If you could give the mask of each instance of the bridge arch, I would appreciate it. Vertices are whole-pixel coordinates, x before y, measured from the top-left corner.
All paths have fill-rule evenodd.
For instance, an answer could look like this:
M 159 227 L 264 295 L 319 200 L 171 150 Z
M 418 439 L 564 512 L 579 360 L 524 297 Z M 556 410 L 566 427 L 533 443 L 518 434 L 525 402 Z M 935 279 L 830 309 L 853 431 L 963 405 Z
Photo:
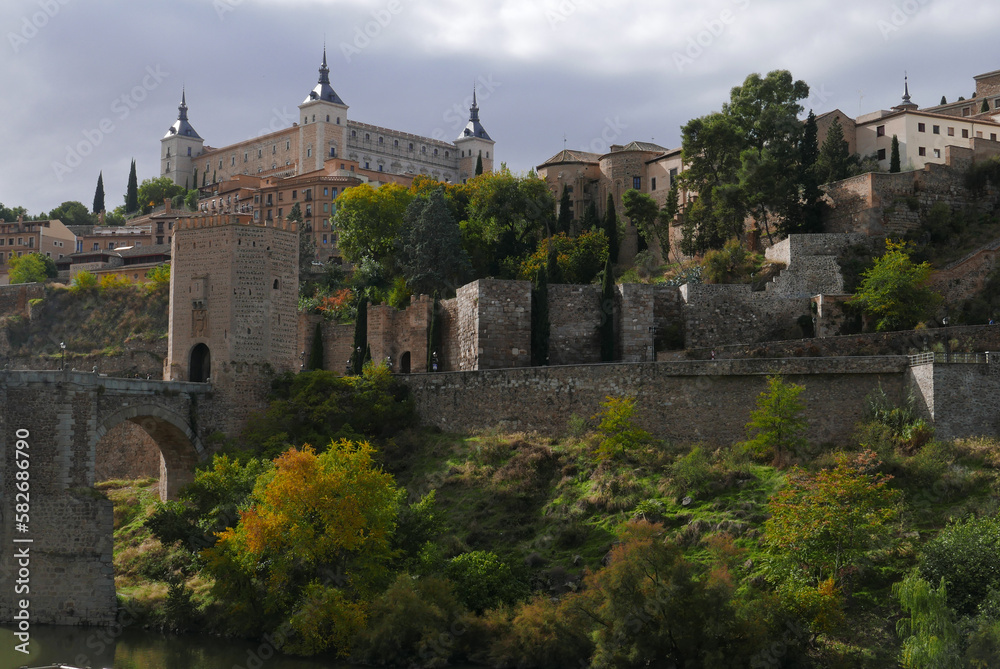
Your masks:
M 137 404 L 123 407 L 103 419 L 95 430 L 95 437 L 90 449 L 96 449 L 97 445 L 110 429 L 126 421 L 137 425 L 146 432 L 156 444 L 160 452 L 160 469 L 159 492 L 161 500 L 176 499 L 179 491 L 185 485 L 193 481 L 195 465 L 207 456 L 207 452 L 196 433 L 192 429 L 188 420 L 163 407 L 150 404 Z

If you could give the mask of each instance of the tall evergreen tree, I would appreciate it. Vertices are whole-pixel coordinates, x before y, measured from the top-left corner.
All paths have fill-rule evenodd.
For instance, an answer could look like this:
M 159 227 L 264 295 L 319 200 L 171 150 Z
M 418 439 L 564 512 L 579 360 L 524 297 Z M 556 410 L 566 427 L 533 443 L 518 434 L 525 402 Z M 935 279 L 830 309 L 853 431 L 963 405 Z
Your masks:
M 608 193 L 606 205 L 606 211 L 604 219 L 604 229 L 608 238 L 609 250 L 609 260 L 613 263 L 617 263 L 619 254 L 619 239 L 617 215 L 613 195 Z
M 584 214 L 582 228 L 589 231 L 596 230 L 600 224 L 600 219 L 595 201 L 591 200 L 586 207 Z
M 320 370 L 324 369 L 324 348 L 321 323 L 317 323 L 314 331 L 314 335 L 311 344 L 310 352 L 307 364 L 307 370 Z
M 437 295 L 435 294 L 432 300 L 432 309 L 428 332 L 428 339 L 426 367 L 426 372 L 440 371 L 440 363 L 442 362 L 438 357 L 438 352 L 441 342 L 441 309 Z M 436 359 L 439 364 L 438 369 L 434 369 L 434 363 Z
M 828 129 L 827 135 L 821 147 L 816 163 L 816 167 L 818 183 L 822 184 L 840 180 L 848 177 L 851 161 L 848 142 L 844 139 L 843 128 L 836 116 Z
M 564 185 L 559 204 L 559 211 L 557 223 L 557 228 L 556 232 L 560 232 L 570 234 L 572 225 L 572 207 L 568 188 Z
M 549 317 L 547 273 L 545 267 L 540 267 L 537 271 L 531 295 L 532 300 L 531 323 L 531 360 L 533 366 L 543 366 L 548 364 L 549 356 L 549 340 L 551 327 Z
M 353 349 L 351 359 L 351 370 L 354 375 L 360 375 L 366 358 L 370 360 L 370 348 L 368 348 L 367 335 L 367 307 L 368 299 L 364 295 L 360 300 L 358 306 L 354 334 Z
M 482 175 L 484 170 L 483 166 L 482 153 L 480 152 L 478 156 L 475 171 L 475 176 Z
M 819 155 L 817 123 L 814 113 L 810 110 L 804 128 L 800 146 L 799 167 L 800 172 L 799 180 L 802 185 L 802 196 L 801 209 L 798 221 L 790 220 L 786 228 L 786 232 L 813 233 L 822 232 L 822 216 L 824 205 L 816 172 L 816 164 Z
M 984 100 L 983 98 L 980 110 L 981 113 L 986 113 L 990 111 L 989 108 L 988 102 L 985 98 Z
M 196 166 L 193 171 L 192 182 L 192 189 L 196 189 L 199 187 L 198 180 L 198 170 Z
M 98 214 L 105 210 L 105 194 L 103 182 L 103 173 L 102 170 L 99 174 L 98 182 L 96 187 L 92 210 L 94 214 Z
M 946 96 L 942 95 L 941 99 L 940 104 L 943 105 L 947 104 Z
M 602 362 L 609 362 L 614 360 L 615 356 L 614 300 L 614 279 L 610 255 L 605 265 L 601 296 L 601 318 L 599 331 L 601 358 Z
M 416 197 L 407 207 L 404 217 L 404 231 L 397 243 L 397 262 L 407 283 L 414 292 L 425 294 L 451 293 L 468 273 L 469 267 L 468 254 L 462 246 L 461 229 L 453 217 L 444 196 L 444 188 L 439 188 L 426 197 Z
M 556 284 L 560 284 L 565 282 L 562 272 L 558 262 L 558 250 L 554 238 L 549 238 L 548 243 L 548 253 L 546 267 L 545 265 L 547 283 Z
M 131 163 L 130 172 L 128 180 L 127 191 L 125 198 L 125 213 L 128 214 L 139 211 L 138 194 L 138 185 L 136 171 L 136 164 L 134 158 Z
M 894 134 L 892 138 L 891 147 L 890 164 L 889 173 L 896 173 L 900 172 L 900 151 L 898 137 Z

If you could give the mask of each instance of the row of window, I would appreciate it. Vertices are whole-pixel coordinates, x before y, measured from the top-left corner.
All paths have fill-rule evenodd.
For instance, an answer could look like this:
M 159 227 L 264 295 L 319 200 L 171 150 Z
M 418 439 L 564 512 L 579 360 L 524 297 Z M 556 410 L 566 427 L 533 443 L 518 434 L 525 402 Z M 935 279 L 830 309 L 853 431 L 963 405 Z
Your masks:
M 3 239 L 5 238 L 0 238 L 0 246 L 4 246 L 6 242 L 10 246 L 15 246 L 15 239 L 13 238 Z M 26 239 L 28 248 L 34 248 L 34 237 L 30 237 Z M 24 238 L 18 236 L 16 246 L 24 246 L 25 244 Z
M 309 116 L 303 116 L 302 122 L 304 126 L 309 123 Z M 336 117 L 335 123 L 340 126 L 341 121 L 340 117 Z M 316 121 L 316 116 L 314 113 L 311 118 L 313 123 L 317 122 Z M 331 117 L 327 113 L 326 118 L 326 122 L 330 122 Z
M 876 133 L 877 137 L 882 137 L 886 135 L 885 125 L 880 125 L 876 127 Z M 941 135 L 941 125 L 933 124 L 931 130 L 932 134 Z M 946 129 L 947 136 L 951 137 L 955 137 L 955 127 L 949 125 Z M 926 132 L 926 124 L 920 121 L 917 125 L 917 131 L 921 133 Z M 961 138 L 970 138 L 970 130 L 966 128 L 961 130 Z M 991 133 L 990 139 L 995 142 L 997 137 L 996 133 Z M 976 131 L 977 138 L 982 138 L 984 134 L 980 131 Z

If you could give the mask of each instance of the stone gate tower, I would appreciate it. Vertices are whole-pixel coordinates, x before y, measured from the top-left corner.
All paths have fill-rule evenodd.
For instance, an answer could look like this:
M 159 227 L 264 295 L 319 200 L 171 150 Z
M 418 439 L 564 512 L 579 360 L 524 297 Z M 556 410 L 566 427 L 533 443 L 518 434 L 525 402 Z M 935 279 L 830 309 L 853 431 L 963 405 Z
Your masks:
M 229 418 L 228 433 L 237 433 L 244 419 L 265 398 L 272 374 L 299 369 L 301 363 L 297 349 L 298 235 L 295 222 L 280 221 L 254 224 L 248 215 L 222 215 L 218 216 L 197 216 L 179 221 L 172 240 L 168 350 L 164 373 L 165 380 L 210 382 L 216 392 L 230 398 L 235 411 Z

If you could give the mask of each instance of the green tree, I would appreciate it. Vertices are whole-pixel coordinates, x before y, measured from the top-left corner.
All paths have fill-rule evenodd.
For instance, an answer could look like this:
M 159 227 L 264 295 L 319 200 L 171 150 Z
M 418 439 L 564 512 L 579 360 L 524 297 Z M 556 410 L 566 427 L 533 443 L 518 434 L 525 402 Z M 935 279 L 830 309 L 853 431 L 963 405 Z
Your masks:
M 891 146 L 890 163 L 889 173 L 896 173 L 900 172 L 900 151 L 898 137 L 894 134 L 892 138 Z
M 523 177 L 515 176 L 503 165 L 499 171 L 481 175 L 468 183 L 469 201 L 466 220 L 462 222 L 463 245 L 468 254 L 477 278 L 488 276 L 512 278 L 516 275 L 522 258 L 534 249 L 547 230 L 551 230 L 555 222 L 555 201 L 547 184 L 532 172 Z
M 652 437 L 649 432 L 634 425 L 636 396 L 608 396 L 601 404 L 601 410 L 593 418 L 598 421 L 598 431 L 603 438 L 597 452 L 598 458 L 605 459 L 615 457 L 650 441 Z
M 585 230 L 579 236 L 572 238 L 563 233 L 541 240 L 535 252 L 521 263 L 518 275 L 521 280 L 533 280 L 540 268 L 546 267 L 548 283 L 590 284 L 601 272 L 608 257 L 608 243 L 603 230 L 599 229 L 595 231 Z
M 900 659 L 905 669 L 960 669 L 965 666 L 961 658 L 961 637 L 954 618 L 954 613 L 947 605 L 947 588 L 943 577 L 937 589 L 914 573 L 892 585 L 892 593 L 900 602 L 901 607 L 906 615 L 896 622 L 897 634 L 904 640 Z
M 90 212 L 85 205 L 77 201 L 66 201 L 50 212 L 48 218 L 54 220 L 60 220 L 66 225 L 93 225 L 95 222 L 95 218 Z
M 405 212 L 413 197 L 407 189 L 397 184 L 384 184 L 376 189 L 368 184 L 363 184 L 345 190 L 337 199 L 337 209 L 334 220 L 339 232 L 338 246 L 344 258 L 355 265 L 368 257 L 388 268 L 396 248 L 396 242 L 403 228 Z
M 57 276 L 54 260 L 39 253 L 29 253 L 19 256 L 12 256 L 8 261 L 8 272 L 10 284 L 35 283 L 42 282 L 47 278 Z
M 613 195 L 609 192 L 607 197 L 606 206 L 606 210 L 603 225 L 605 234 L 608 240 L 609 258 L 612 263 L 617 263 L 619 254 L 619 235 L 617 215 Z
M 688 242 L 699 251 L 719 247 L 728 238 L 742 233 L 745 219 L 752 219 L 755 227 L 771 238 L 772 222 L 783 224 L 788 217 L 796 214 L 800 197 L 798 161 L 802 125 L 797 119 L 803 108 L 797 102 L 808 96 L 808 86 L 802 81 L 793 79 L 788 71 L 776 70 L 763 77 L 756 73 L 748 76 L 742 85 L 734 87 L 721 112 L 691 121 L 682 128 L 682 157 L 688 168 L 685 172 L 685 180 L 689 188 L 699 193 L 698 206 L 692 207 L 694 240 Z
M 773 463 L 780 466 L 785 464 L 788 457 L 807 446 L 805 435 L 807 427 L 804 403 L 798 398 L 805 386 L 785 382 L 779 374 L 767 378 L 768 388 L 757 397 L 757 407 L 752 413 L 746 427 L 748 439 L 744 446 L 757 457 L 772 457 Z
M 987 517 L 972 517 L 951 522 L 933 539 L 926 544 L 923 551 L 920 567 L 921 576 L 932 583 L 943 579 L 948 585 L 948 601 L 950 606 L 962 615 L 973 615 L 990 588 L 1000 589 L 1000 516 Z
M 350 360 L 351 366 L 351 373 L 356 376 L 361 376 L 368 343 L 367 338 L 367 306 L 368 300 L 366 296 L 362 296 L 359 301 L 355 323 L 354 338 L 353 342 L 354 346 Z
M 615 360 L 615 347 L 616 341 L 614 322 L 614 307 L 615 287 L 610 253 L 605 264 L 601 296 L 601 319 L 599 327 L 601 362 L 609 362 Z
M 446 575 L 456 586 L 456 595 L 470 610 L 480 613 L 503 604 L 513 604 L 527 597 L 528 590 L 525 584 L 516 577 L 510 566 L 499 558 L 495 553 L 487 551 L 474 551 L 458 555 L 450 560 L 445 570 Z
M 989 105 L 987 100 L 983 98 L 980 109 L 980 113 L 986 113 L 990 111 Z
M 810 110 L 804 128 L 800 146 L 799 167 L 799 181 L 801 185 L 801 203 L 799 215 L 786 223 L 784 230 L 789 233 L 819 233 L 823 231 L 822 217 L 825 207 L 819 185 L 817 162 L 819 157 L 819 149 L 817 141 L 818 132 L 815 114 Z
M 263 622 L 266 632 L 287 624 L 294 632 L 284 650 L 305 655 L 331 650 L 345 656 L 364 625 L 364 601 L 385 587 L 386 567 L 391 558 L 390 540 L 398 513 L 399 494 L 392 477 L 375 464 L 373 449 L 366 443 L 343 441 L 333 443 L 319 456 L 309 447 L 288 450 L 275 460 L 274 472 L 257 480 L 247 511 L 242 513 L 238 525 L 221 533 L 217 544 L 206 552 L 207 569 L 215 578 L 215 595 L 228 607 L 231 618 Z
M 103 180 L 103 172 L 100 171 L 94 198 L 92 211 L 95 215 L 105 210 L 105 194 Z
M 560 232 L 570 234 L 573 220 L 572 211 L 572 206 L 570 197 L 568 187 L 564 185 L 559 203 L 559 207 L 557 223 L 555 232 Z
M 452 295 L 470 270 L 468 255 L 462 246 L 461 231 L 446 202 L 443 188 L 439 188 L 428 195 L 415 197 L 408 206 L 404 218 L 404 229 L 397 246 L 397 263 L 409 287 L 418 294 L 433 294 Z
M 322 370 L 324 367 L 324 349 L 322 328 L 321 323 L 317 322 L 311 344 L 307 366 L 308 370 Z
M 138 187 L 137 196 L 140 207 L 143 212 L 148 212 L 164 203 L 164 200 L 174 198 L 179 195 L 186 195 L 187 191 L 184 187 L 176 184 L 168 177 L 159 177 L 144 180 Z
M 127 190 L 125 197 L 125 214 L 131 214 L 139 211 L 138 185 L 135 160 L 133 159 L 131 163 L 130 171 L 128 179 Z
M 592 199 L 587 205 L 584 212 L 582 227 L 584 231 L 589 231 L 596 230 L 600 224 L 600 219 L 596 204 Z
M 946 96 L 942 95 L 939 105 L 943 105 L 947 104 L 947 101 Z
M 669 248 L 669 229 L 670 221 L 664 221 L 665 216 L 660 216 L 660 209 L 652 197 L 635 189 L 629 189 L 622 196 L 622 203 L 625 215 L 637 229 L 648 244 L 656 244 L 661 252 L 661 257 L 665 258 Z
M 941 301 L 941 297 L 926 285 L 933 270 L 929 263 L 914 264 L 905 243 L 886 240 L 886 253 L 875 261 L 874 266 L 862 273 L 863 279 L 856 293 L 847 303 L 862 310 L 868 316 L 876 320 L 876 331 L 892 331 L 910 329 L 919 322 L 930 317 Z
M 303 224 L 300 202 L 295 202 L 289 210 L 286 221 L 295 223 L 297 227 L 299 243 L 298 268 L 300 288 L 306 283 L 313 272 L 312 262 L 316 261 L 316 248 L 313 231 L 310 226 Z
M 816 162 L 816 176 L 819 183 L 823 184 L 847 178 L 850 174 L 851 157 L 848 142 L 844 139 L 843 127 L 836 115 L 828 128 L 826 137 L 820 148 L 819 155 Z
M 27 210 L 23 207 L 15 207 L 9 208 L 0 203 L 0 221 L 16 221 L 19 216 L 24 218 L 24 220 L 30 220 Z
M 879 463 L 874 452 L 866 451 L 852 461 L 844 457 L 839 458 L 836 467 L 811 474 L 795 467 L 790 470 L 786 487 L 770 497 L 767 507 L 770 516 L 764 523 L 763 543 L 779 563 L 786 562 L 802 572 L 811 582 L 818 583 L 828 578 L 840 580 L 847 568 L 855 568 L 873 552 L 887 547 L 893 540 L 893 524 L 900 512 L 901 492 L 888 487 L 889 478 L 873 471 Z

